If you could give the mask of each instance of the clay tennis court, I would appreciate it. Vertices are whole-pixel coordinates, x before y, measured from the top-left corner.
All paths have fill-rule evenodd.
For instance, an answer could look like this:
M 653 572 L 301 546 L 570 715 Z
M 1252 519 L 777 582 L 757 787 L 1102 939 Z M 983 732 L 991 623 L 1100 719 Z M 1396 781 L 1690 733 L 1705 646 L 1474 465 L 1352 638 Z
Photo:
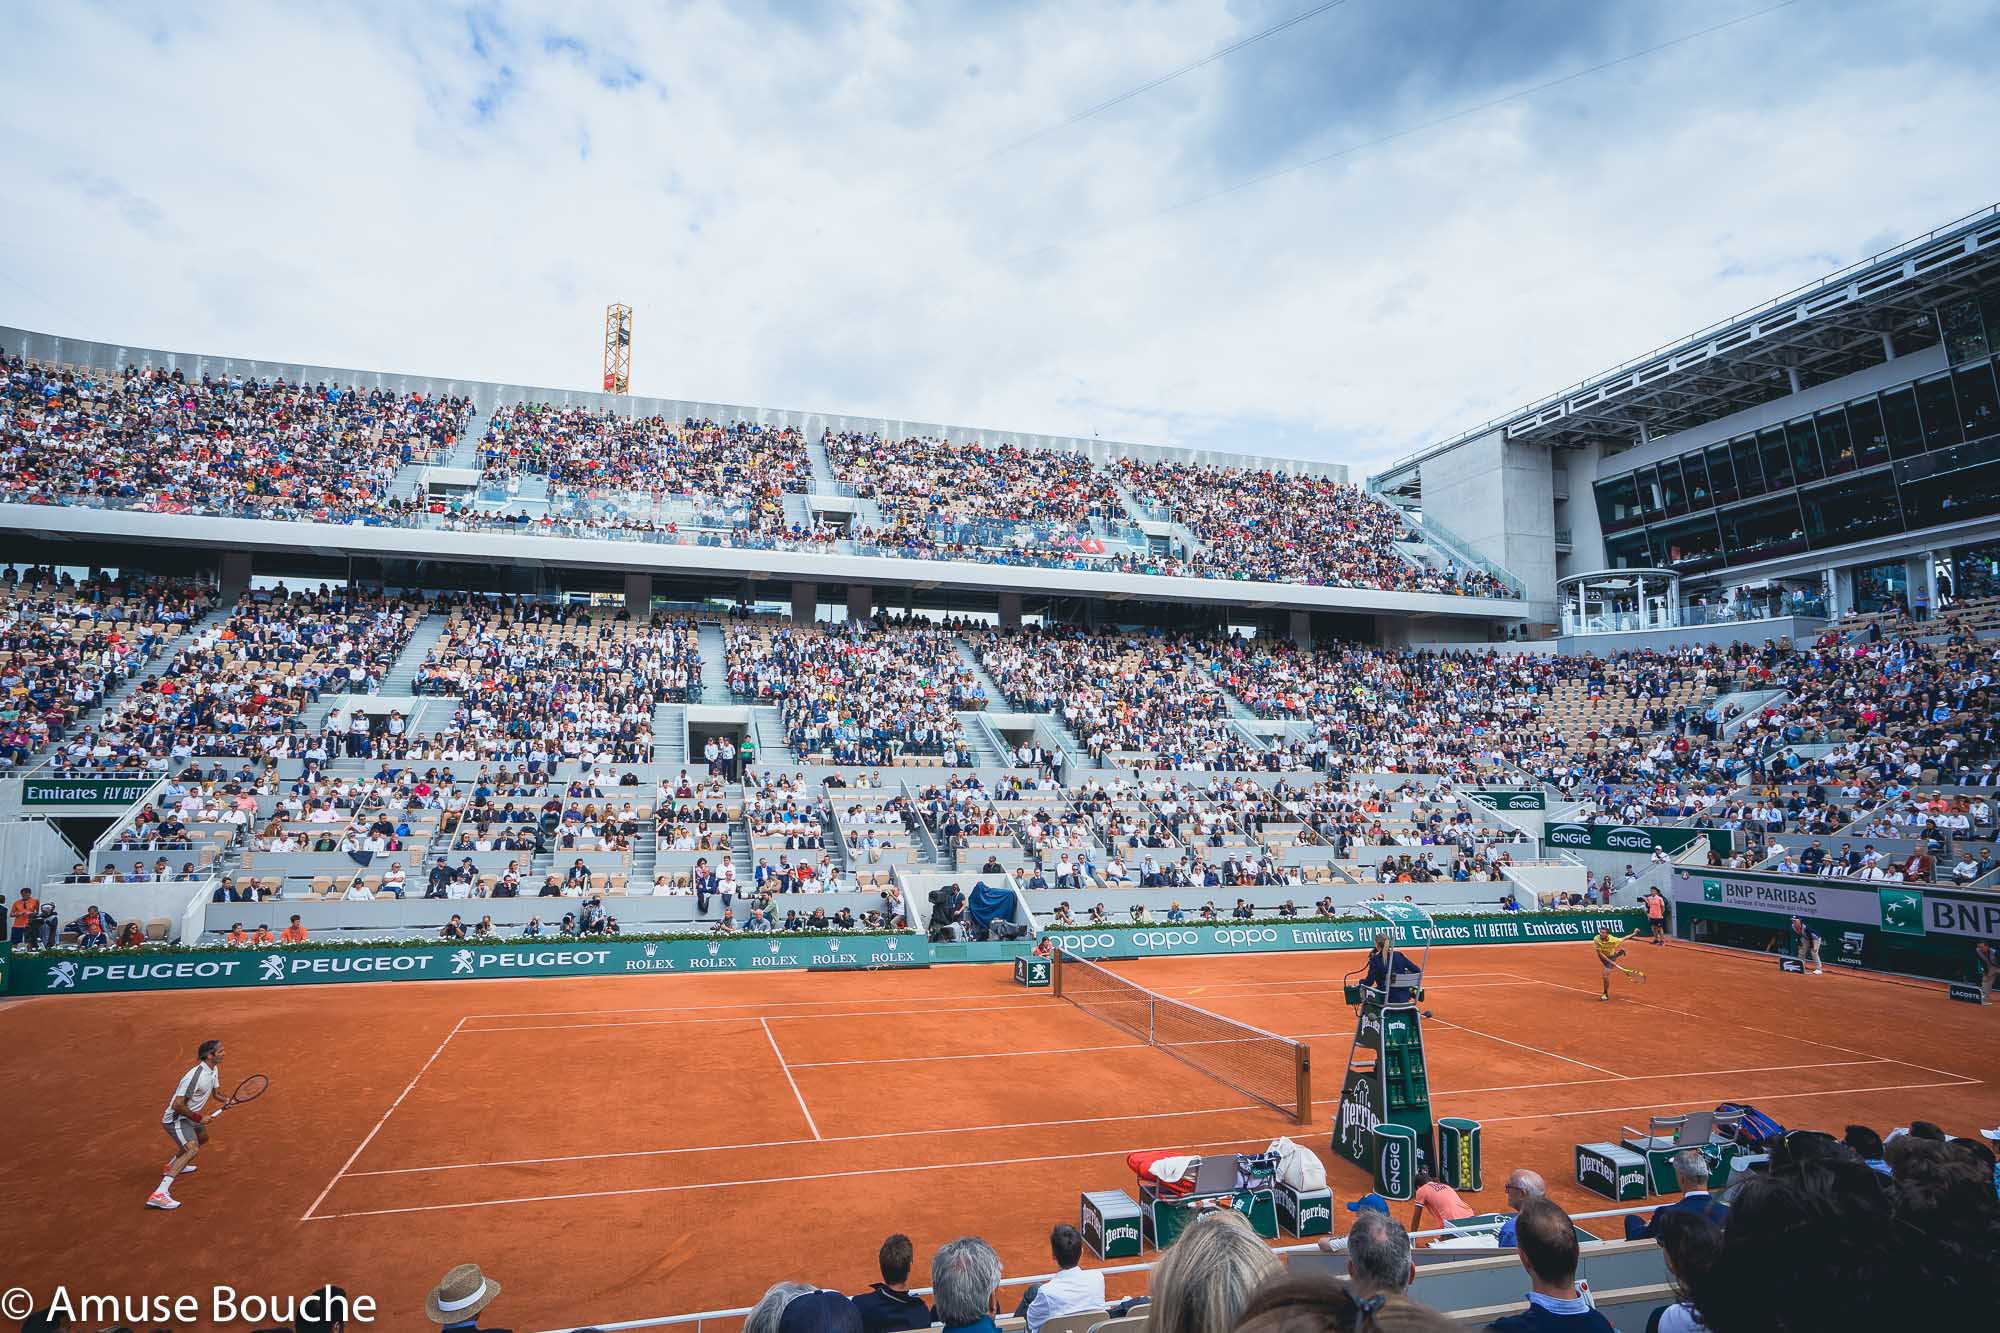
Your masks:
M 1123 1155 L 1138 1148 L 1237 1149 L 1300 1136 L 1326 1157 L 1337 1201 L 1367 1190 L 1363 1172 L 1327 1154 L 1328 1118 L 1353 1031 L 1339 983 L 1363 955 L 1331 952 L 1119 963 L 1118 970 L 1162 992 L 1312 1044 L 1316 1122 L 1300 1127 L 1046 992 L 1016 988 L 1004 966 L 953 966 L 906 972 L 390 984 L 32 999 L 0 1013 L 13 1090 L 13 1150 L 0 1167 L 9 1280 L 39 1292 L 58 1282 L 122 1293 L 203 1291 L 213 1281 L 284 1294 L 330 1280 L 383 1303 L 386 1328 L 420 1327 L 423 1294 L 451 1263 L 474 1258 L 506 1288 L 488 1317 L 524 1332 L 747 1304 L 782 1275 L 861 1290 L 883 1234 L 910 1233 L 923 1263 L 938 1243 L 974 1231 L 996 1244 L 1011 1276 L 1046 1270 L 1048 1226 L 1075 1218 L 1079 1190 L 1132 1187 Z M 1750 1100 L 1790 1125 L 1888 1127 L 1927 1117 L 1962 1135 L 1995 1119 L 2000 1012 L 1946 1001 L 1940 989 L 1831 970 L 1824 976 L 1782 975 L 1771 960 L 1679 944 L 1633 949 L 1650 980 L 1602 1005 L 1588 945 L 1483 946 L 1431 952 L 1427 1032 L 1434 1110 L 1484 1122 L 1486 1187 L 1472 1202 L 1497 1211 L 1507 1169 L 1534 1166 L 1573 1211 L 1607 1205 L 1571 1184 L 1571 1144 L 1610 1137 L 1650 1113 Z M 172 1215 L 142 1207 L 168 1149 L 157 1124 L 173 1083 L 208 1035 L 228 1042 L 223 1086 L 256 1071 L 271 1076 L 269 1094 L 223 1119 Z

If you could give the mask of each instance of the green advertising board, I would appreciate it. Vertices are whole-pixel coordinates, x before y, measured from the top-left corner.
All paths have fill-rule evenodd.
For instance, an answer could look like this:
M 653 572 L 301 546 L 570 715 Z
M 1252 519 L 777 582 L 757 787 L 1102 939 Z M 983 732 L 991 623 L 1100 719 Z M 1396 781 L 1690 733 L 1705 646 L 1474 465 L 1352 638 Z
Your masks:
M 1649 857 L 1657 850 L 1674 857 L 1698 841 L 1706 837 L 1711 849 L 1726 857 L 1732 849 L 1732 835 L 1725 830 L 1548 821 L 1545 826 L 1543 841 L 1551 847 L 1575 850 L 1607 851 Z
M 460 944 L 307 945 L 294 948 L 61 951 L 17 955 L 8 970 L 7 991 L 16 995 L 220 987 L 260 987 L 347 982 L 465 980 L 501 977 L 663 974 L 811 969 L 838 970 L 925 966 L 959 959 L 915 934 L 893 935 L 689 937 L 659 940 L 558 940 Z M 1369 920 L 1156 927 L 1107 927 L 1049 932 L 1060 946 L 1083 957 L 1124 957 L 1367 948 L 1378 930 L 1390 930 L 1400 942 L 1451 944 L 1563 942 L 1590 939 L 1601 925 L 1621 934 L 1637 929 L 1644 918 L 1636 910 L 1599 913 L 1518 913 L 1441 919 L 1430 928 Z M 1021 944 L 996 945 L 1016 957 Z M 964 961 L 999 961 L 998 953 Z
M 1513 913 L 1437 918 L 1431 927 L 1362 918 L 1350 921 L 1250 921 L 1226 925 L 1188 924 L 1062 928 L 1048 932 L 1067 952 L 1086 957 L 1107 957 L 1278 952 L 1312 949 L 1367 949 L 1377 933 L 1388 931 L 1398 944 L 1425 943 L 1440 945 L 1582 941 L 1593 938 L 1600 926 L 1622 934 L 1638 929 L 1645 920 L 1641 912 L 1621 910 L 1595 913 Z
M 1466 790 L 1463 794 L 1470 800 L 1487 808 L 1498 810 L 1543 811 L 1547 809 L 1547 794 L 1539 789 L 1489 789 Z
M 1672 895 L 1676 903 L 1700 914 L 1736 913 L 1782 925 L 1795 915 L 1820 925 L 1857 926 L 1883 935 L 1916 938 L 1952 937 L 1963 943 L 1979 940 L 2000 940 L 2000 893 L 1911 885 L 1859 879 L 1786 875 L 1769 872 L 1712 869 L 1675 871 Z
M 21 803 L 24 808 L 43 808 L 69 806 L 106 807 L 130 805 L 144 798 L 155 780 L 147 778 L 91 777 L 73 778 L 40 778 L 29 776 L 22 780 Z
M 811 969 L 851 971 L 928 966 L 929 954 L 924 936 L 896 935 L 695 938 L 654 941 L 593 940 L 511 941 L 504 944 L 356 946 L 43 953 L 16 957 L 10 970 L 9 988 L 12 994 L 77 993 L 211 987 L 273 987 L 345 982 L 478 980 L 497 978 L 741 972 Z

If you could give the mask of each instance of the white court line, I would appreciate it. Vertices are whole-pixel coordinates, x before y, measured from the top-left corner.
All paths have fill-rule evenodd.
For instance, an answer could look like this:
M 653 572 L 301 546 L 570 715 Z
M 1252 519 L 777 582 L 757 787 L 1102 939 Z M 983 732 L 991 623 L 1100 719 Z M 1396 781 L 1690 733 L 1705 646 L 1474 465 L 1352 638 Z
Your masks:
M 1007 1058 L 1061 1054 L 1086 1053 L 1132 1049 L 1137 1050 L 1150 1049 L 1147 1043 L 1125 1043 L 1121 1044 L 1060 1048 L 899 1057 L 889 1057 L 803 1062 L 792 1062 L 789 1068 L 800 1069 L 828 1067 Z
M 767 1021 L 758 1019 L 799 1106 L 814 1140 L 819 1141 L 821 1136 L 790 1069 L 770 1029 Z
M 1607 1083 L 1765 1073 L 1836 1067 L 1850 1067 L 1895 1061 L 1869 1059 L 1863 1060 L 1780 1066 L 1772 1066 L 1640 1075 L 1605 1078 L 1453 1089 L 1434 1089 L 1432 1095 L 1437 1097 L 1580 1086 L 1592 1086 Z M 1314 1105 L 1338 1105 L 1340 1098 L 1315 1100 Z
M 1337 978 L 1314 976 L 1261 981 L 1218 981 L 1198 984 L 1186 983 L 1150 987 L 1159 993 L 1220 988 L 1278 987 L 1301 985 L 1323 985 L 1337 988 L 1343 983 Z M 1514 981 L 1523 980 L 1518 975 L 1504 972 L 1469 972 L 1465 973 L 1436 974 L 1439 982 L 1451 982 L 1481 978 L 1502 978 Z
M 866 1177 L 891 1174 L 977 1169 L 1125 1155 L 1114 1150 L 937 1164 L 870 1168 L 844 1171 L 591 1191 L 364 1210 L 321 1215 L 301 1220 L 322 1220 L 502 1206 L 596 1198 L 647 1195 Z M 1955 1082 L 1909 1084 L 1785 1094 L 1758 1094 L 1759 1101 L 1974 1085 L 1978 1079 Z M 1485 1124 L 1555 1119 L 1681 1106 L 1679 1101 L 1482 1119 Z M 1174 1145 L 1186 1149 L 1232 1147 L 1268 1141 L 1260 1138 Z
M 630 1188 L 366 1210 L 321 1215 L 310 1220 L 331 1220 L 346 1218 L 620 1196 L 658 1194 L 863 1177 L 890 1174 L 978 1169 L 1037 1163 L 1107 1157 L 1123 1158 L 1128 1151 L 1149 1151 L 1153 1149 L 1107 1150 L 954 1163 L 880 1167 L 834 1172 Z M 1267 1143 L 1265 1138 L 1174 1145 L 1190 1149 L 1218 1148 Z
M 462 1016 L 386 1110 L 301 1217 L 300 1221 L 313 1220 L 315 1211 L 354 1162 L 369 1145 L 388 1119 L 414 1088 L 466 1021 Z
M 792 1139 L 784 1140 L 530 1158 L 493 1160 L 347 1172 L 347 1178 L 418 1174 L 447 1171 L 752 1150 L 804 1145 L 814 1140 Z M 1258 1105 L 1245 1104 L 1218 1108 L 988 1125 L 959 1126 L 827 1137 L 818 1140 L 825 1143 L 859 1143 L 905 1138 L 1008 1131 L 1025 1129 L 1182 1118 L 1262 1110 Z M 1771 1072 L 1833 1066 L 1806 1065 L 1723 1070 L 1641 1076 L 1645 1078 L 1692 1077 Z M 1443 1096 L 1536 1089 L 1569 1084 L 1527 1084 L 1488 1088 L 1441 1090 L 1433 1095 Z M 1578 1084 L 1629 1081 L 1622 1077 L 1605 1080 L 1578 1080 Z M 1337 1105 L 1339 1098 L 1315 1101 L 1314 1105 Z
M 851 1004 L 906 1004 L 914 1000 L 932 1001 L 985 999 L 998 1002 L 981 1008 L 1027 1008 L 1047 1004 L 1050 997 L 1009 995 L 988 990 L 983 992 L 936 995 L 906 995 L 805 1000 L 768 1000 L 727 1003 L 630 1007 L 607 1007 L 577 1010 L 502 1012 L 470 1014 L 467 1018 L 498 1018 L 588 1016 L 602 1014 L 680 1012 L 732 1009 L 767 1010 L 773 1008 Z M 736 973 L 688 974 L 693 977 L 763 975 L 779 974 Z
M 1755 1094 L 1757 1101 L 1781 1100 L 1838 1095 L 1853 1095 L 1875 1092 L 1912 1090 L 1979 1085 L 1981 1080 L 1959 1080 L 1946 1082 L 1933 1082 L 1773 1094 L 1761 1093 Z M 1488 1124 L 1553 1119 L 1631 1111 L 1685 1107 L 1685 1100 L 1677 1101 L 1514 1116 L 1484 1117 L 1480 1123 Z
M 819 1142 L 830 1144 L 868 1142 L 892 1139 L 1006 1131 L 1025 1129 L 1185 1118 L 1242 1112 L 1260 1112 L 1269 1109 L 1252 1103 L 1227 1107 L 989 1125 L 951 1126 L 865 1134 L 823 1137 Z M 636 1150 L 523 1159 L 511 1159 L 350 1172 L 347 1177 L 418 1174 L 440 1171 L 678 1155 L 805 1145 L 814 1140 L 797 1139 L 757 1143 L 708 1145 L 668 1149 Z
M 597 1023 L 498 1025 L 465 1028 L 466 1035 L 487 1032 L 531 1031 L 563 1031 L 599 1027 L 656 1026 L 772 1021 L 804 1021 L 824 1019 L 887 1016 L 914 1014 L 975 1013 L 1021 1009 L 1019 1005 L 997 1006 L 929 1007 L 894 1010 L 840 1011 L 828 1013 L 777 1014 L 747 1014 L 725 1017 L 645 1019 Z
M 1469 1028 L 1461 1024 L 1440 1019 L 1431 1019 L 1436 1025 L 1449 1029 L 1462 1031 L 1533 1053 L 1582 1067 L 1589 1068 L 1617 1079 L 1624 1079 L 1629 1077 L 1603 1067 L 1488 1033 Z
M 1720 1023 L 1762 1035 L 1778 1037 L 1844 1053 L 1897 1064 L 1959 1080 L 1975 1082 L 1984 1081 L 1974 1077 L 1905 1060 L 1899 1057 L 1881 1057 L 1869 1052 L 1788 1032 L 1781 1032 L 1746 1024 L 1731 1018 L 1705 1015 L 1627 996 L 1619 996 L 1619 1000 L 1640 1007 L 1649 1008 L 1706 1023 Z M 1593 995 L 1597 993 L 1586 989 L 1540 979 L 1523 978 L 1543 985 Z

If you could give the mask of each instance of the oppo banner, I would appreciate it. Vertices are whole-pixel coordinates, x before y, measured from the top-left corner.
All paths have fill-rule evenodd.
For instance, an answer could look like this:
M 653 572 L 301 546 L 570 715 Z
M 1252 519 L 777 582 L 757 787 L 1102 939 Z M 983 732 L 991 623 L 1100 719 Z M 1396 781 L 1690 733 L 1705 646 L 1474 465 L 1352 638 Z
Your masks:
M 1063 949 L 1081 956 L 1133 956 L 1268 952 L 1315 949 L 1367 949 L 1380 931 L 1390 931 L 1398 943 L 1475 944 L 1578 941 L 1592 939 L 1601 925 L 1621 934 L 1638 929 L 1645 919 L 1639 911 L 1588 914 L 1511 914 L 1469 918 L 1440 918 L 1430 927 L 1370 921 L 1311 923 L 1271 922 L 1060 929 L 1049 932 Z
M 1788 918 L 1794 915 L 1813 920 L 1871 927 L 1889 936 L 1954 936 L 1972 939 L 2000 940 L 2000 894 L 1852 879 L 1776 875 L 1766 872 L 1680 870 L 1673 875 L 1674 901 L 1699 909 L 1705 906 Z
M 922 935 L 796 936 L 639 941 L 604 940 L 512 941 L 502 944 L 394 946 L 375 948 L 220 949 L 149 953 L 141 950 L 33 954 L 15 957 L 7 975 L 10 994 L 77 993 L 211 987 L 269 987 L 363 981 L 443 981 L 506 977 L 536 977 L 813 969 L 842 970 L 929 965 L 929 950 Z
M 1656 849 L 1672 856 L 1684 851 L 1699 839 L 1707 838 L 1712 849 L 1725 856 L 1731 851 L 1732 840 L 1729 831 L 1671 827 L 1599 824 L 1593 825 L 1578 822 L 1547 822 L 1542 840 L 1552 847 L 1585 850 L 1620 852 L 1649 858 Z

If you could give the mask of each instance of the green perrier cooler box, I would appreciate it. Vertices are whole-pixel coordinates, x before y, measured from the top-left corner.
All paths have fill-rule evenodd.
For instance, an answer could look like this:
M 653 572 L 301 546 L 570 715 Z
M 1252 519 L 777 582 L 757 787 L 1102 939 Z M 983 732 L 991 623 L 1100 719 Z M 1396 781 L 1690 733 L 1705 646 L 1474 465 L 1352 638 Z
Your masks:
M 1014 983 L 1029 987 L 1048 987 L 1051 983 L 1051 958 L 1029 955 L 1014 958 Z
M 1575 1145 L 1576 1180 L 1578 1184 L 1618 1203 L 1641 1201 L 1648 1197 L 1647 1163 L 1644 1156 L 1616 1144 L 1601 1142 Z
M 1390 1200 L 1407 1201 L 1413 1197 L 1415 1190 L 1416 1152 L 1417 1140 L 1416 1131 L 1408 1125 L 1385 1121 L 1370 1129 L 1371 1164 L 1375 1191 Z
M 1481 1128 L 1480 1122 L 1460 1117 L 1444 1117 L 1437 1121 L 1437 1143 L 1441 1180 L 1455 1190 L 1477 1192 L 1483 1188 Z
M 1156 1249 L 1165 1250 L 1176 1240 L 1180 1233 L 1206 1212 L 1219 1207 L 1229 1207 L 1244 1215 L 1256 1234 L 1265 1239 L 1276 1239 L 1278 1235 L 1278 1219 L 1274 1189 L 1238 1190 L 1232 1194 L 1186 1199 L 1154 1198 L 1145 1208 L 1143 1216 L 1149 1238 Z
M 1082 1193 L 1080 1209 L 1080 1229 L 1086 1245 L 1101 1258 L 1107 1259 L 1138 1256 L 1141 1252 L 1141 1209 L 1122 1189 Z

